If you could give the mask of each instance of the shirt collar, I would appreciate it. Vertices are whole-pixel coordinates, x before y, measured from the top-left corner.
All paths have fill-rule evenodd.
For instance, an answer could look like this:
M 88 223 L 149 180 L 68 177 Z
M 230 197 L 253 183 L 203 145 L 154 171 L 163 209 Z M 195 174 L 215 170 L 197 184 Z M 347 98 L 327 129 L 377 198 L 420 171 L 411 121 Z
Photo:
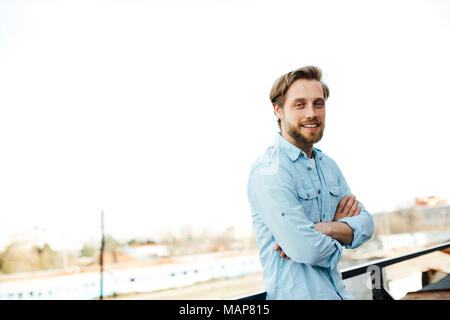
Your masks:
M 289 158 L 291 161 L 295 161 L 300 157 L 304 159 L 309 159 L 306 153 L 297 147 L 292 144 L 283 137 L 282 137 L 280 133 L 277 133 L 275 139 L 275 144 L 279 146 L 280 150 L 284 152 Z M 316 148 L 313 147 L 313 149 L 312 154 L 314 158 L 322 159 L 323 155 L 320 149 Z

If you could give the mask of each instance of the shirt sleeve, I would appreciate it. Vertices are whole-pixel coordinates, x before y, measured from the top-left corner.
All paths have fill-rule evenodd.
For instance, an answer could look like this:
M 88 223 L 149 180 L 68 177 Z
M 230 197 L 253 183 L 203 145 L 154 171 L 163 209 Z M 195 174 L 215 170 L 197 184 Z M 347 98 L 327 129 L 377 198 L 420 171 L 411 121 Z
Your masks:
M 289 172 L 280 166 L 276 173 L 265 174 L 264 168 L 258 167 L 253 170 L 250 175 L 248 185 L 248 195 L 250 204 L 254 213 L 258 215 L 261 220 L 271 232 L 276 242 L 280 245 L 283 250 L 293 261 L 326 268 L 335 268 L 340 260 L 342 250 L 342 246 L 338 241 L 315 230 L 313 224 L 305 215 L 301 204 L 297 196 L 295 181 Z
M 351 217 L 346 217 L 338 220 L 339 222 L 343 222 L 349 225 L 352 229 L 354 234 L 352 243 L 345 246 L 345 248 L 350 249 L 356 248 L 360 246 L 371 238 L 373 234 L 374 230 L 374 224 L 373 219 L 369 212 L 365 208 L 363 204 L 359 202 L 359 206 L 361 207 L 361 211 L 359 215 Z M 351 191 L 341 171 L 339 169 L 340 180 L 339 184 L 342 191 L 340 201 L 346 195 L 352 195 Z

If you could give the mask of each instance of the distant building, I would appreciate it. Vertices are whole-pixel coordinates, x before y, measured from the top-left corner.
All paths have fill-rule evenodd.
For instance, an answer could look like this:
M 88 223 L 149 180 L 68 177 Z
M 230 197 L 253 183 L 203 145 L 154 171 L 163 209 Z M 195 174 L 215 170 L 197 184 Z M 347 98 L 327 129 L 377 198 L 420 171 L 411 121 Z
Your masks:
M 156 257 L 169 257 L 169 251 L 167 247 L 163 245 L 153 244 L 133 244 L 121 248 L 122 251 L 130 256 L 143 261 Z
M 251 237 L 252 233 L 252 229 L 246 225 L 245 226 L 239 225 L 232 225 L 223 231 L 224 236 L 233 240 L 238 240 L 247 239 Z
M 432 207 L 439 206 L 448 205 L 450 204 L 446 199 L 442 199 L 437 196 L 432 195 L 425 198 L 423 197 L 416 197 L 415 200 L 416 205 L 423 206 Z
M 412 232 L 443 231 L 450 231 L 450 205 L 438 205 L 434 206 L 428 205 L 415 205 L 414 207 L 402 209 L 391 212 L 386 212 L 382 214 L 373 215 L 375 227 L 374 237 L 383 234 L 390 234 Z
M 179 229 L 178 234 L 179 232 L 179 239 L 184 240 L 188 240 L 199 239 L 204 238 L 209 236 L 208 226 L 184 225 L 182 225 Z

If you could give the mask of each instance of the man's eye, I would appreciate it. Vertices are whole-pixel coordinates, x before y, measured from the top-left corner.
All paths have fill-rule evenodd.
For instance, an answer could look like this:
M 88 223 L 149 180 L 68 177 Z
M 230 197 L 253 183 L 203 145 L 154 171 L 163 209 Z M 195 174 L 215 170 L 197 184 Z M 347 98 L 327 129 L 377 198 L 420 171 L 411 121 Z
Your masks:
M 324 103 L 322 102 L 316 102 L 315 105 L 320 106 L 324 106 Z
M 302 107 L 304 105 L 302 104 L 296 104 L 297 107 Z

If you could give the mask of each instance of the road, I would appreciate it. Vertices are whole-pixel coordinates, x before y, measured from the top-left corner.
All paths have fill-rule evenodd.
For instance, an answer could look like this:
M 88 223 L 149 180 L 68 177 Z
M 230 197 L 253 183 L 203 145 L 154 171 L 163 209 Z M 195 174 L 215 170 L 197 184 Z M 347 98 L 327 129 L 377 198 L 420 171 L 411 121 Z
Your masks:
M 239 296 L 245 295 L 264 290 L 264 285 L 262 279 L 262 272 L 231 279 L 216 279 L 198 283 L 189 286 L 146 293 L 129 294 L 106 298 L 109 299 L 136 300 L 213 300 L 232 299 Z

